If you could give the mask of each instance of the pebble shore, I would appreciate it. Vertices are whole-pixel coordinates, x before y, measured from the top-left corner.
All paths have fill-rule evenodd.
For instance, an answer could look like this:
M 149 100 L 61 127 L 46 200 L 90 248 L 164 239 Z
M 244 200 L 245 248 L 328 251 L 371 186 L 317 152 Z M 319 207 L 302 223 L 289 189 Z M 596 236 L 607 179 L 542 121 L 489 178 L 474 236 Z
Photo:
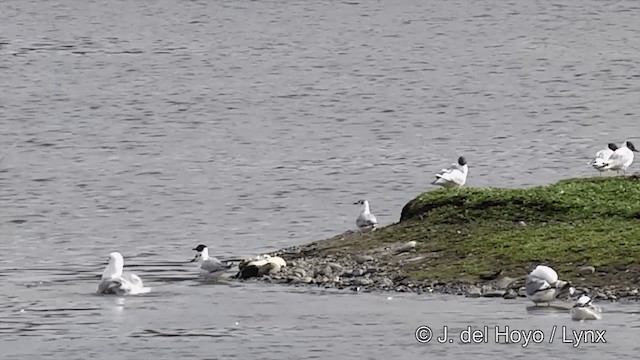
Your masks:
M 457 295 L 469 297 L 480 297 L 509 299 L 526 298 L 524 286 L 525 276 L 515 278 L 494 274 L 495 279 L 483 280 L 473 283 L 446 283 L 435 281 L 412 282 L 407 280 L 397 268 L 387 262 L 383 262 L 371 255 L 360 255 L 340 254 L 318 257 L 311 255 L 298 245 L 268 254 L 281 257 L 287 262 L 287 266 L 282 268 L 276 274 L 267 274 L 248 280 L 293 286 L 304 286 L 362 292 L 386 292 L 442 294 Z M 605 287 L 576 286 L 574 297 L 587 293 L 595 300 L 619 301 L 640 301 L 640 289 L 630 287 L 620 288 L 612 285 Z M 576 270 L 586 275 L 594 273 L 596 268 L 589 266 L 583 266 Z M 404 257 L 406 261 L 411 261 L 412 250 L 398 252 L 395 255 Z

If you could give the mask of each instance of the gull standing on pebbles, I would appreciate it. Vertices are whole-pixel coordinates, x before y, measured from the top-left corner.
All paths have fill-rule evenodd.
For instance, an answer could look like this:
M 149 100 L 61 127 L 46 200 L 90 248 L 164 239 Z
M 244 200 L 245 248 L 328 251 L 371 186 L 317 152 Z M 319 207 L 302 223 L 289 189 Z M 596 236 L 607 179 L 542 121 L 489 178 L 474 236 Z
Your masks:
M 618 174 L 621 169 L 624 175 L 626 170 L 634 161 L 634 156 L 633 152 L 638 152 L 631 141 L 626 141 L 623 146 L 614 151 L 614 152 L 604 164 L 604 170 L 615 170 Z
M 601 173 L 605 171 L 609 171 L 609 169 L 605 169 L 606 163 L 611 156 L 619 147 L 614 143 L 609 143 L 607 148 L 600 150 L 596 153 L 594 159 L 588 164 Z
M 369 202 L 366 200 L 360 200 L 353 204 L 358 205 L 363 205 L 363 209 L 357 217 L 356 220 L 356 224 L 359 229 L 366 229 L 370 228 L 373 230 L 377 229 L 378 222 L 376 218 L 370 211 Z
M 199 267 L 200 273 L 203 277 L 208 278 L 218 278 L 225 273 L 225 272 L 234 265 L 231 263 L 223 263 L 214 257 L 210 257 L 209 254 L 208 249 L 206 245 L 201 244 L 191 250 L 194 250 L 198 252 L 190 262 L 197 262 Z
M 118 252 L 110 253 L 107 266 L 102 274 L 101 281 L 98 287 L 97 293 L 102 294 L 132 295 L 137 294 L 146 293 L 150 291 L 150 288 L 145 288 L 142 281 L 137 275 L 130 273 L 123 273 L 123 266 L 124 264 L 122 255 Z
M 436 174 L 436 180 L 432 184 L 441 186 L 447 188 L 458 187 L 463 186 L 466 182 L 468 171 L 468 167 L 466 159 L 464 156 L 460 156 L 457 163 L 452 164 L 451 168 L 447 169 L 443 169 L 440 173 Z
M 571 318 L 578 321 L 589 320 L 597 320 L 601 319 L 602 309 L 596 305 L 592 304 L 590 296 L 582 295 L 576 302 L 574 306 L 570 309 Z
M 547 266 L 539 265 L 527 275 L 525 283 L 526 292 L 526 296 L 538 306 L 538 304 L 545 303 L 549 306 L 551 302 L 560 297 L 568 295 L 571 293 L 571 287 L 569 282 L 558 280 L 558 276 L 555 270 Z

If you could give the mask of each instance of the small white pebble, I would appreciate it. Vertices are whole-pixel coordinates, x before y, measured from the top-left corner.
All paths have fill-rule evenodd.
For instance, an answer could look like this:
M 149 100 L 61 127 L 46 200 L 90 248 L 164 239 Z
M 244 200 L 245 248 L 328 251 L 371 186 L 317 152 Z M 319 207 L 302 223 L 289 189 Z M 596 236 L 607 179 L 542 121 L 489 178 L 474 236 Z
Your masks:
M 389 301 L 393 300 L 393 298 L 394 297 L 390 296 L 388 297 L 387 298 L 388 302 Z
M 239 324 L 239 322 L 236 321 L 235 324 L 237 327 Z

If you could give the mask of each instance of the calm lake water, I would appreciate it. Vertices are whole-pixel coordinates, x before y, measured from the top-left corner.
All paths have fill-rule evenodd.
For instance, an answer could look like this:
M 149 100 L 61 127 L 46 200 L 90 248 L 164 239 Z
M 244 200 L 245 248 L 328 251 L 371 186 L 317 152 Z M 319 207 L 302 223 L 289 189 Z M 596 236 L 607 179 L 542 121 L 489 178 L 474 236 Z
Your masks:
M 596 175 L 586 162 L 608 142 L 635 141 L 640 105 L 640 5 L 635 1 L 602 1 L 510 2 L 409 0 L 387 1 L 80 1 L 2 0 L 0 14 L 0 152 L 7 155 L 0 163 L 0 280 L 0 353 L 3 359 L 146 359 L 205 358 L 316 359 L 453 358 L 493 359 L 495 355 L 532 359 L 552 356 L 565 359 L 636 358 L 639 329 L 638 305 L 606 304 L 602 321 L 583 324 L 570 321 L 568 312 L 526 310 L 527 302 L 455 297 L 317 291 L 252 283 L 201 284 L 189 263 L 195 245 L 206 242 L 220 258 L 245 256 L 328 237 L 355 227 L 356 200 L 367 198 L 382 225 L 397 222 L 402 206 L 421 191 L 432 189 L 433 174 L 465 154 L 471 167 L 467 186 L 534 186 L 566 178 Z M 572 329 L 606 330 L 606 342 L 575 347 L 558 341 L 538 344 L 495 344 L 493 333 L 484 344 L 418 344 L 413 333 L 421 324 L 458 333 L 467 326 L 542 331 L 548 338 L 552 327 Z M 97 296 L 93 293 L 108 253 L 117 250 L 153 291 L 146 296 L 122 298 Z

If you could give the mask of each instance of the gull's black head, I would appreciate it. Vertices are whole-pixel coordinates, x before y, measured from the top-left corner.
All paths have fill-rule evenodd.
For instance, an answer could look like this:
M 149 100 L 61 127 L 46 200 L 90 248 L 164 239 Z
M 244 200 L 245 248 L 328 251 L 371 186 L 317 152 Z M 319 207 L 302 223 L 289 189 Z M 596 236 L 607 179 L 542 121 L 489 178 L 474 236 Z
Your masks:
M 364 200 L 359 200 L 353 204 L 357 205 L 362 205 L 364 204 Z
M 609 143 L 608 146 L 609 149 L 613 151 L 615 151 L 619 148 L 618 147 L 615 143 Z
M 200 252 L 204 250 L 208 246 L 201 244 L 191 250 L 194 250 Z
M 467 164 L 467 161 L 465 157 L 464 156 L 460 156 L 458 159 L 458 164 L 461 166 L 463 166 Z
M 632 142 L 628 141 L 626 141 L 626 147 L 635 152 L 639 152 L 638 151 L 635 147 Z

